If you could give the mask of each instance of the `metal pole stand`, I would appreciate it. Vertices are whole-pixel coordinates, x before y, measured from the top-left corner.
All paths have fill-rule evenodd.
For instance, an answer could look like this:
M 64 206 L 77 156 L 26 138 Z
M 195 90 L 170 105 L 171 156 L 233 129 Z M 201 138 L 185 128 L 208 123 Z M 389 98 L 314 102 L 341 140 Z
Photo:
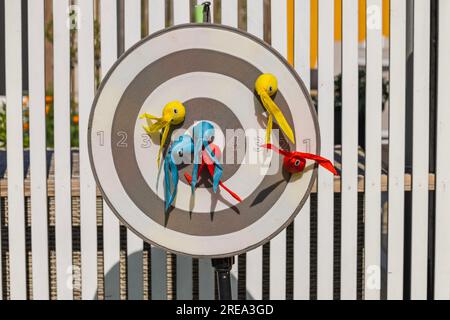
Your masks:
M 233 265 L 235 261 L 234 257 L 230 257 L 228 258 L 224 258 L 212 259 L 212 265 L 215 270 L 216 278 L 219 294 L 219 300 L 232 300 L 231 285 L 230 272 Z

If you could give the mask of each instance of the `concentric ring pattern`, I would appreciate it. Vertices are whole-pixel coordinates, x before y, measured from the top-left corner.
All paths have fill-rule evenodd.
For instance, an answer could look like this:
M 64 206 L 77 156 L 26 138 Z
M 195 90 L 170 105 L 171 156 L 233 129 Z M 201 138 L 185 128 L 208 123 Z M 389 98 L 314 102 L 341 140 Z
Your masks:
M 263 42 L 239 30 L 221 26 L 188 24 L 167 29 L 143 40 L 126 52 L 116 63 L 105 78 L 95 99 L 89 126 L 89 142 L 91 161 L 95 176 L 107 203 L 118 217 L 145 240 L 170 250 L 195 256 L 219 257 L 240 253 L 265 242 L 284 228 L 301 208 L 309 193 L 315 178 L 315 170 L 308 170 L 300 177 L 286 175 L 281 168 L 281 160 L 277 155 L 267 154 L 258 147 L 264 140 L 265 116 L 264 109 L 254 91 L 255 80 L 262 73 L 271 73 L 277 76 L 280 88 L 275 100 L 294 130 L 297 145 L 288 145 L 293 150 L 319 152 L 319 136 L 316 116 L 300 78 L 281 56 Z M 181 100 L 186 106 L 186 120 L 173 133 L 172 140 L 181 134 L 189 134 L 193 125 L 199 120 L 208 120 L 216 126 L 216 141 L 225 155 L 223 181 L 244 200 L 239 204 L 224 192 L 214 194 L 205 177 L 193 197 L 188 185 L 183 179 L 182 172 L 191 172 L 190 164 L 180 168 L 180 183 L 174 208 L 168 214 L 164 214 L 163 173 L 158 170 L 156 159 L 159 142 L 145 135 L 137 116 L 144 112 L 159 114 L 166 103 L 173 100 Z M 247 132 L 245 140 L 229 137 L 232 132 Z M 234 150 L 237 142 L 242 153 Z

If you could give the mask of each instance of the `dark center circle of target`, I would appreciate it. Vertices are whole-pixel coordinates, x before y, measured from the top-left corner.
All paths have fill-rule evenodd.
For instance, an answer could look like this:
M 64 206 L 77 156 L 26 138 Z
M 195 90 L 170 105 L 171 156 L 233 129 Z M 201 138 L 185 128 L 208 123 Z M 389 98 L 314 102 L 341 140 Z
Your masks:
M 211 206 L 211 213 L 200 213 L 187 211 L 174 207 L 168 215 L 164 213 L 164 202 L 147 184 L 140 171 L 135 155 L 134 144 L 130 143 L 128 148 L 119 148 L 121 136 L 117 132 L 124 132 L 130 137 L 134 136 L 135 125 L 142 106 L 149 95 L 161 85 L 171 79 L 184 74 L 195 72 L 203 72 L 218 73 L 238 81 L 253 93 L 255 81 L 263 72 L 250 63 L 237 57 L 221 52 L 204 49 L 190 49 L 172 53 L 150 64 L 139 73 L 128 86 L 121 98 L 115 112 L 111 134 L 112 153 L 115 167 L 121 183 L 129 197 L 139 209 L 155 222 L 167 228 L 187 234 L 202 236 L 211 236 L 227 234 L 238 231 L 249 226 L 265 215 L 281 196 L 287 186 L 289 179 L 281 170 L 275 174 L 265 176 L 260 184 L 254 186 L 254 191 L 239 203 L 227 203 L 228 208 L 217 212 L 215 207 Z M 281 89 L 274 99 L 289 123 L 293 122 L 291 111 L 283 95 Z M 254 106 L 249 106 L 248 112 L 253 117 L 263 113 L 264 109 L 258 97 L 254 95 Z M 224 200 L 218 194 L 214 194 L 211 189 L 211 203 Z M 207 119 L 212 110 L 207 109 L 197 121 Z M 278 161 L 278 167 L 282 166 L 282 157 L 274 157 L 272 162 Z M 290 149 L 295 150 L 297 146 L 290 144 Z M 223 86 L 216 90 L 227 90 Z M 210 92 L 209 96 L 214 96 L 214 92 Z M 184 174 L 184 170 L 179 173 Z

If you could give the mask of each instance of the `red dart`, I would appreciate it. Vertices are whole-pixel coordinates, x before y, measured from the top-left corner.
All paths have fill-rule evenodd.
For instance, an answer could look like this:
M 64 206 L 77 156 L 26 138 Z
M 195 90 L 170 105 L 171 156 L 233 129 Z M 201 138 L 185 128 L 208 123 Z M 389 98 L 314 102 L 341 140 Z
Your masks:
M 202 161 L 199 167 L 198 174 L 199 177 L 204 167 L 206 166 L 207 170 L 212 177 L 214 174 L 214 163 L 206 151 L 207 150 L 203 150 L 202 155 Z M 241 198 L 235 193 L 227 187 L 224 185 L 222 181 L 219 181 L 219 185 L 225 190 L 235 199 L 240 202 L 242 202 Z M 211 143 L 210 145 L 209 145 L 214 155 L 218 158 L 220 158 L 220 149 L 215 145 Z M 188 183 L 191 184 L 192 180 L 192 178 L 188 173 L 184 173 L 184 175 Z
M 280 149 L 271 144 L 267 144 L 262 146 L 263 147 L 274 151 L 284 156 L 283 165 L 286 170 L 291 173 L 299 173 L 303 171 L 305 167 L 306 163 L 306 159 L 313 160 L 317 162 L 321 166 L 335 175 L 338 175 L 336 170 L 330 160 L 324 158 L 320 156 L 308 153 L 296 152 L 291 152 Z

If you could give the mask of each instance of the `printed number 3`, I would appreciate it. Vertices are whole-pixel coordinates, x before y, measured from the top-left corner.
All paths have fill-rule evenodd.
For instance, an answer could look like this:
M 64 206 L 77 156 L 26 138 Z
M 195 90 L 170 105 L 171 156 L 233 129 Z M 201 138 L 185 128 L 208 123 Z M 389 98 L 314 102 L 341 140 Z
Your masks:
M 141 147 L 144 148 L 149 148 L 151 145 L 151 140 L 148 134 L 143 134 L 141 136 L 142 138 L 142 142 Z

